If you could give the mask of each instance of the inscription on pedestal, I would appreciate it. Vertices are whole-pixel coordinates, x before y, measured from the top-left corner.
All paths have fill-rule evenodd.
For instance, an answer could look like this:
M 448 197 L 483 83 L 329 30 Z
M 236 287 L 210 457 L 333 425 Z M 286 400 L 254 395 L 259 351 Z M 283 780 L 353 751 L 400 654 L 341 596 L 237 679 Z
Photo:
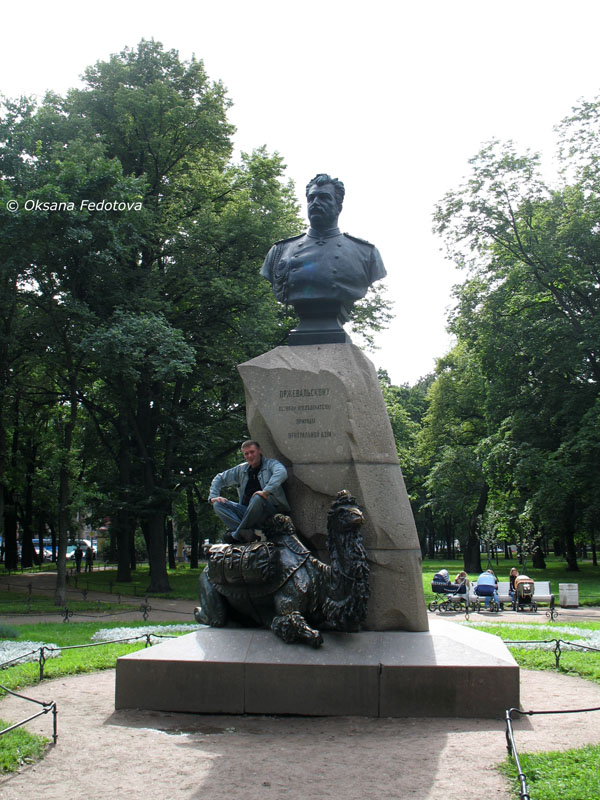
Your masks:
M 337 437 L 333 428 L 333 408 L 331 390 L 328 386 L 299 387 L 279 389 L 279 395 L 278 414 L 282 431 L 287 428 L 287 436 L 288 440 L 311 439 L 315 440 L 324 439 L 332 440 Z

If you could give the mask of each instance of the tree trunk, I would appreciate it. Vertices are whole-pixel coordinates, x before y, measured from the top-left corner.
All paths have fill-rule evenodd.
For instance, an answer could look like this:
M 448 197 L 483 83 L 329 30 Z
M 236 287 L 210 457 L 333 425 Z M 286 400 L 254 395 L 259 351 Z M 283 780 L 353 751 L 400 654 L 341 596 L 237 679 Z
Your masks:
M 482 573 L 480 546 L 480 542 L 477 533 L 470 530 L 463 556 L 464 560 L 464 570 L 469 574 L 478 574 Z
M 129 543 L 130 563 L 130 567 L 131 571 L 135 571 L 137 566 L 137 560 L 135 544 L 136 519 L 133 515 L 129 515 Z
M 478 532 L 479 528 L 479 522 L 485 511 L 489 493 L 489 486 L 485 482 L 481 490 L 476 509 L 469 522 L 469 530 L 466 550 L 464 556 L 464 568 L 466 572 L 480 574 L 482 570 L 481 562 L 480 543 Z
M 15 571 L 18 567 L 17 525 L 16 503 L 12 491 L 9 491 L 4 485 L 4 535 L 3 542 L 4 550 L 5 568 L 10 571 Z
M 546 564 L 542 547 L 542 540 L 540 536 L 535 540 L 532 555 L 532 567 L 539 569 L 546 569 Z
M 33 526 L 33 485 L 34 459 L 28 459 L 25 480 L 25 493 L 23 515 L 22 542 L 22 552 L 21 561 L 22 567 L 27 568 L 32 567 L 34 563 Z M 40 550 L 40 559 L 42 554 Z
M 150 593 L 167 593 L 171 591 L 167 571 L 165 530 L 166 510 L 157 512 L 147 520 L 146 525 L 147 536 L 146 540 L 147 544 L 150 567 L 150 584 L 147 591 Z
M 67 569 L 66 564 L 66 551 L 69 531 L 71 523 L 70 470 L 69 464 L 72 447 L 72 441 L 78 413 L 78 405 L 74 382 L 71 387 L 69 415 L 64 427 L 60 465 L 59 480 L 58 543 L 57 576 L 54 603 L 58 606 L 66 606 Z
M 192 486 L 188 485 L 186 489 L 188 517 L 190 522 L 191 540 L 190 568 L 194 569 L 198 568 L 199 556 L 199 530 L 197 513 L 193 498 L 193 493 Z
M 58 523 L 58 549 L 57 574 L 54 603 L 58 606 L 66 606 L 66 584 L 67 580 L 66 569 L 66 552 L 68 537 L 68 532 L 70 525 L 70 511 L 69 507 L 70 495 L 70 484 L 68 468 L 65 463 L 62 463 L 60 468 L 59 481 L 59 504 Z
M 452 549 L 454 536 L 454 527 L 450 519 L 446 518 L 444 522 L 444 529 L 446 544 L 446 555 L 449 560 L 453 557 Z
M 37 516 L 37 532 L 39 552 L 39 563 L 42 564 L 44 559 L 44 549 L 45 523 L 42 515 L 38 513 Z
M 129 432 L 126 413 L 122 410 L 119 415 L 117 422 L 117 428 L 119 435 L 119 448 L 117 456 L 117 465 L 119 476 L 119 493 L 118 510 L 115 516 L 116 530 L 117 582 L 131 582 L 131 574 L 130 517 L 128 510 L 128 496 L 131 480 L 131 466 Z
M 129 514 L 125 508 L 120 507 L 116 514 L 113 523 L 111 520 L 111 527 L 115 526 L 117 548 L 117 582 L 131 582 L 130 553 L 130 535 Z
M 566 516 L 563 532 L 563 538 L 568 571 L 579 571 L 577 560 L 577 552 L 575 542 L 575 505 L 574 498 L 571 498 Z
M 167 543 L 168 561 L 169 569 L 176 570 L 175 548 L 174 533 L 173 521 L 170 515 L 166 521 Z

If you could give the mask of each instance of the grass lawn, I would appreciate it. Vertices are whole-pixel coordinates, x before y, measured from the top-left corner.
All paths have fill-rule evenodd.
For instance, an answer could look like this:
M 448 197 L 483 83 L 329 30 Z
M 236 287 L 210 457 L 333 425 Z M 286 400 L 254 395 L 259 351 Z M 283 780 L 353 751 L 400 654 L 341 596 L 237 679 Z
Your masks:
M 540 642 L 558 639 L 562 642 L 580 640 L 600 630 L 600 624 L 588 621 L 580 622 L 570 622 L 563 625 L 559 622 L 532 623 L 529 628 L 526 620 L 520 623 L 492 623 L 470 622 L 465 624 L 498 636 L 507 642 L 511 641 Z M 577 675 L 600 684 L 600 652 L 568 650 L 562 643 L 558 670 L 566 674 Z M 537 670 L 556 670 L 556 661 L 554 651 L 554 644 L 550 644 L 548 649 L 531 649 L 526 646 L 508 645 L 517 663 L 523 668 Z M 585 641 L 588 646 L 600 648 L 600 642 Z
M 0 593 L 0 616 L 20 615 L 25 613 L 29 614 L 62 614 L 62 608 L 55 605 L 52 597 L 44 595 L 33 596 L 28 600 L 26 593 L 13 591 Z M 74 600 L 68 596 L 67 603 L 69 610 L 79 613 L 117 612 L 136 611 L 140 605 L 131 601 L 127 603 L 105 602 Z
M 26 641 L 52 643 L 62 647 L 90 644 L 93 635 L 100 629 L 120 628 L 124 625 L 128 628 L 148 628 L 150 623 L 140 621 L 123 623 L 118 621 L 104 622 L 42 623 L 30 623 L 12 626 L 18 633 L 18 641 Z M 44 675 L 48 679 L 114 667 L 118 656 L 143 648 L 146 642 L 142 640 L 134 644 L 105 644 L 101 646 L 69 650 L 64 650 L 58 658 L 48 658 L 44 666 Z M 17 690 L 39 683 L 39 665 L 36 661 L 9 667 L 0 672 L 0 683 L 10 689 Z M 0 689 L 0 697 L 4 693 Z
M 600 796 L 600 782 L 597 769 L 600 745 L 566 751 L 530 754 L 519 752 L 519 758 L 532 800 L 598 800 Z M 504 641 L 541 642 L 557 639 L 564 641 L 577 641 L 600 632 L 600 624 L 588 621 L 582 622 L 528 624 L 525 619 L 522 623 L 463 623 L 471 627 L 476 627 L 501 637 Z M 575 675 L 600 683 L 600 652 L 570 651 L 561 645 L 559 672 Z M 508 645 L 519 666 L 529 669 L 546 670 L 556 670 L 553 649 L 531 649 L 518 645 Z M 508 757 L 498 768 L 511 780 L 511 793 L 514 798 L 519 798 L 519 785 L 517 773 L 513 760 Z M 590 638 L 587 642 L 590 647 L 600 646 L 594 639 Z M 600 724 L 600 712 L 589 712 L 597 715 Z M 517 750 L 520 745 L 516 736 Z
M 108 592 L 140 598 L 145 598 L 150 581 L 148 564 L 140 565 L 131 574 L 132 581 L 128 583 L 117 582 L 117 569 L 100 570 L 90 573 L 80 573 L 69 578 L 69 588 L 85 589 L 93 591 Z M 167 570 L 171 592 L 164 594 L 153 594 L 152 597 L 179 598 L 196 600 L 198 593 L 198 579 L 204 567 L 204 563 L 198 569 L 191 569 L 188 564 L 179 564 L 175 570 Z
M 23 766 L 34 763 L 43 757 L 49 740 L 45 737 L 31 733 L 22 727 L 10 732 L 0 737 L 0 775 L 16 771 Z M 0 719 L 0 731 L 12 724 Z
M 598 800 L 600 796 L 600 773 L 597 768 L 598 761 L 600 757 L 600 744 L 561 752 L 525 754 L 519 756 L 522 770 L 526 778 L 531 800 Z M 513 797 L 519 798 L 519 784 L 512 762 L 508 761 L 500 766 L 500 770 L 511 780 Z
M 47 679 L 114 668 L 118 657 L 145 647 L 145 638 L 135 643 L 106 644 L 62 651 L 60 656 L 47 659 L 44 665 L 44 675 Z M 72 622 L 67 625 L 60 623 L 36 623 L 11 626 L 18 635 L 17 641 L 52 643 L 64 648 L 75 645 L 89 645 L 94 634 L 101 629 L 115 629 L 115 638 L 119 638 L 119 629 L 124 624 L 117 622 Z M 24 765 L 38 760 L 43 756 L 48 739 L 31 734 L 22 727 L 0 737 L 0 774 L 15 771 Z M 14 691 L 39 684 L 40 664 L 36 661 L 8 667 L 0 671 L 0 684 Z M 162 624 L 150 625 L 146 622 L 126 622 L 125 627 L 132 628 L 164 627 Z M 0 722 L 0 730 L 14 722 Z M 0 688 L 0 698 L 7 693 Z M 163 633 L 169 634 L 168 624 Z M 29 692 L 37 698 L 35 690 Z

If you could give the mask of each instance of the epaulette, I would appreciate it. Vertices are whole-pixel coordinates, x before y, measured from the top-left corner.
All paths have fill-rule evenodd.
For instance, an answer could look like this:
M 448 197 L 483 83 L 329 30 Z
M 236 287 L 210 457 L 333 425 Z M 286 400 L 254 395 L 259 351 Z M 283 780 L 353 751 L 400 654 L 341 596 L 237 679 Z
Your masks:
M 368 241 L 352 235 L 344 231 L 343 235 L 352 240 L 358 242 L 362 244 L 365 244 L 371 247 L 374 247 L 374 245 Z
M 302 233 L 297 235 L 284 239 L 275 242 L 273 246 L 275 246 L 279 244 L 283 244 L 294 240 L 303 237 L 306 233 Z

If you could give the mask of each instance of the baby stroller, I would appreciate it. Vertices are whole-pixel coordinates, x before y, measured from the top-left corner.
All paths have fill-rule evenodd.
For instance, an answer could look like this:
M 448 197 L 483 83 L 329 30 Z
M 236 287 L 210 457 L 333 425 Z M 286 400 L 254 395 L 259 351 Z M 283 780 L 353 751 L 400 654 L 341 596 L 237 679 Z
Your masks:
M 437 595 L 436 599 L 429 603 L 428 609 L 433 612 L 441 608 L 445 603 L 449 596 L 456 592 L 457 588 L 456 584 L 450 583 L 448 570 L 442 569 L 433 576 L 431 587 L 433 592 Z
M 535 613 L 537 610 L 537 604 L 533 598 L 534 592 L 534 581 L 525 575 L 518 575 L 515 580 L 515 593 L 513 601 L 513 610 L 518 611 L 522 611 L 527 606 Z

